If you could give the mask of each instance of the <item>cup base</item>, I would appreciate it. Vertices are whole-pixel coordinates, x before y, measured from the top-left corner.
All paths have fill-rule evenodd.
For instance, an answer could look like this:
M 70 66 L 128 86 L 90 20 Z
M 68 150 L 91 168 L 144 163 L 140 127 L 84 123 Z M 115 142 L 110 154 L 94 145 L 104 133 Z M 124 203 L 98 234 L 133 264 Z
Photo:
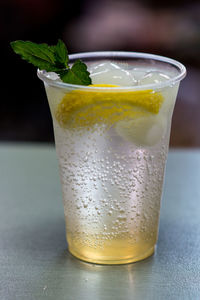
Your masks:
M 142 255 L 120 258 L 104 258 L 104 257 L 97 259 L 99 258 L 93 258 L 85 256 L 75 251 L 77 250 L 74 249 L 70 249 L 72 248 L 68 247 L 69 252 L 75 257 L 83 261 L 96 264 L 109 265 L 116 265 L 127 264 L 137 262 L 147 258 L 152 255 L 153 255 L 155 250 L 155 246 L 150 248 L 146 251 L 147 252 L 140 254 Z

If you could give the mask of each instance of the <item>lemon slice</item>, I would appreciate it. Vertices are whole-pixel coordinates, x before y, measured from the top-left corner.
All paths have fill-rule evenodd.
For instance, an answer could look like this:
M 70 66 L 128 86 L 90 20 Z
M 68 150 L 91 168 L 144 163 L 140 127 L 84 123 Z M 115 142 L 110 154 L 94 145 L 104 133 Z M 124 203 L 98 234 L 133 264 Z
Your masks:
M 66 94 L 58 105 L 54 115 L 61 127 L 77 128 L 82 127 L 90 127 L 96 124 L 104 124 L 109 127 L 114 125 L 120 121 L 144 117 L 145 116 L 158 114 L 158 113 L 163 102 L 163 97 L 161 93 L 152 90 L 134 91 L 128 91 L 112 89 L 112 87 L 118 87 L 114 85 L 99 84 L 101 85 L 93 85 L 93 87 L 108 87 L 104 90 L 96 89 L 74 90 Z M 111 86 L 111 90 L 107 88 Z

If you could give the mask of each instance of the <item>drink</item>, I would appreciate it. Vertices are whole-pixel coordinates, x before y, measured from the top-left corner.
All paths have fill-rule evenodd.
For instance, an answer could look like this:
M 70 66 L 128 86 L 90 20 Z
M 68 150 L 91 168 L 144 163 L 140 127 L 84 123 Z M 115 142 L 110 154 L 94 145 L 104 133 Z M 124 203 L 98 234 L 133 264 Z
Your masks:
M 67 237 L 70 252 L 80 259 L 95 263 L 112 264 L 128 263 L 144 259 L 153 253 L 157 239 L 160 205 L 165 164 L 168 148 L 172 115 L 179 83 L 185 72 L 182 65 L 174 61 L 164 62 L 161 57 L 153 56 L 146 60 L 142 53 L 139 61 L 137 56 L 122 53 L 116 62 L 116 55 L 112 58 L 112 53 L 105 58 L 105 53 L 95 53 L 91 59 L 90 54 L 83 54 L 89 69 L 94 86 L 90 87 L 76 86 L 61 83 L 54 74 L 39 72 L 39 76 L 44 80 L 53 119 L 56 147 L 59 160 L 60 174 L 62 185 Z

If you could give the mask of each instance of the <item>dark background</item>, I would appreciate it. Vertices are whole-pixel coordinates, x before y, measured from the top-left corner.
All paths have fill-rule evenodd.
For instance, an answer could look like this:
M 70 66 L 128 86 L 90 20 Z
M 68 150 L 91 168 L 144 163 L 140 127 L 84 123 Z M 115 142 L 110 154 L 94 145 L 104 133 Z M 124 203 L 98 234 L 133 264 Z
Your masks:
M 0 35 L 1 45 L 0 49 L 1 61 L 1 98 L 0 121 L 0 141 L 22 141 L 53 142 L 53 132 L 50 114 L 43 84 L 37 77 L 35 68 L 18 57 L 9 46 L 10 41 L 21 39 L 40 43 L 45 42 L 51 44 L 56 44 L 58 38 L 63 39 L 67 46 L 69 53 L 99 50 L 118 50 L 146 52 L 168 56 L 181 61 L 187 68 L 188 74 L 182 83 L 174 113 L 172 129 L 171 146 L 186 147 L 200 147 L 200 122 L 199 118 L 200 112 L 200 1 L 184 1 L 128 0 L 121 1 L 104 0 L 98 1 L 86 0 L 82 1 L 52 0 L 0 0 Z

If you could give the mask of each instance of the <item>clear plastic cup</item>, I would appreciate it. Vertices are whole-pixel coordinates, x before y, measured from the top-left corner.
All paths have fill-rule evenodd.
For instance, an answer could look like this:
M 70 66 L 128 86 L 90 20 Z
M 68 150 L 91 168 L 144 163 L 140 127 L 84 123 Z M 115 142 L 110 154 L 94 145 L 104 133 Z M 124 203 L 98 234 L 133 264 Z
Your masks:
M 150 54 L 127 52 L 92 52 L 70 55 L 70 64 L 79 58 L 89 66 L 94 63 L 109 61 L 126 64 L 129 69 L 141 67 L 146 70 L 157 69 L 170 74 L 170 78 L 163 82 L 134 86 L 112 87 L 98 87 L 67 84 L 59 81 L 44 71 L 38 71 L 38 76 L 44 83 L 49 103 L 53 121 L 56 149 L 59 162 L 66 226 L 66 234 L 69 250 L 73 255 L 84 261 L 101 264 L 122 264 L 138 261 L 153 254 L 157 240 L 160 208 L 164 173 L 168 149 L 172 115 L 180 81 L 185 77 L 186 73 L 185 67 L 177 61 L 164 57 Z

